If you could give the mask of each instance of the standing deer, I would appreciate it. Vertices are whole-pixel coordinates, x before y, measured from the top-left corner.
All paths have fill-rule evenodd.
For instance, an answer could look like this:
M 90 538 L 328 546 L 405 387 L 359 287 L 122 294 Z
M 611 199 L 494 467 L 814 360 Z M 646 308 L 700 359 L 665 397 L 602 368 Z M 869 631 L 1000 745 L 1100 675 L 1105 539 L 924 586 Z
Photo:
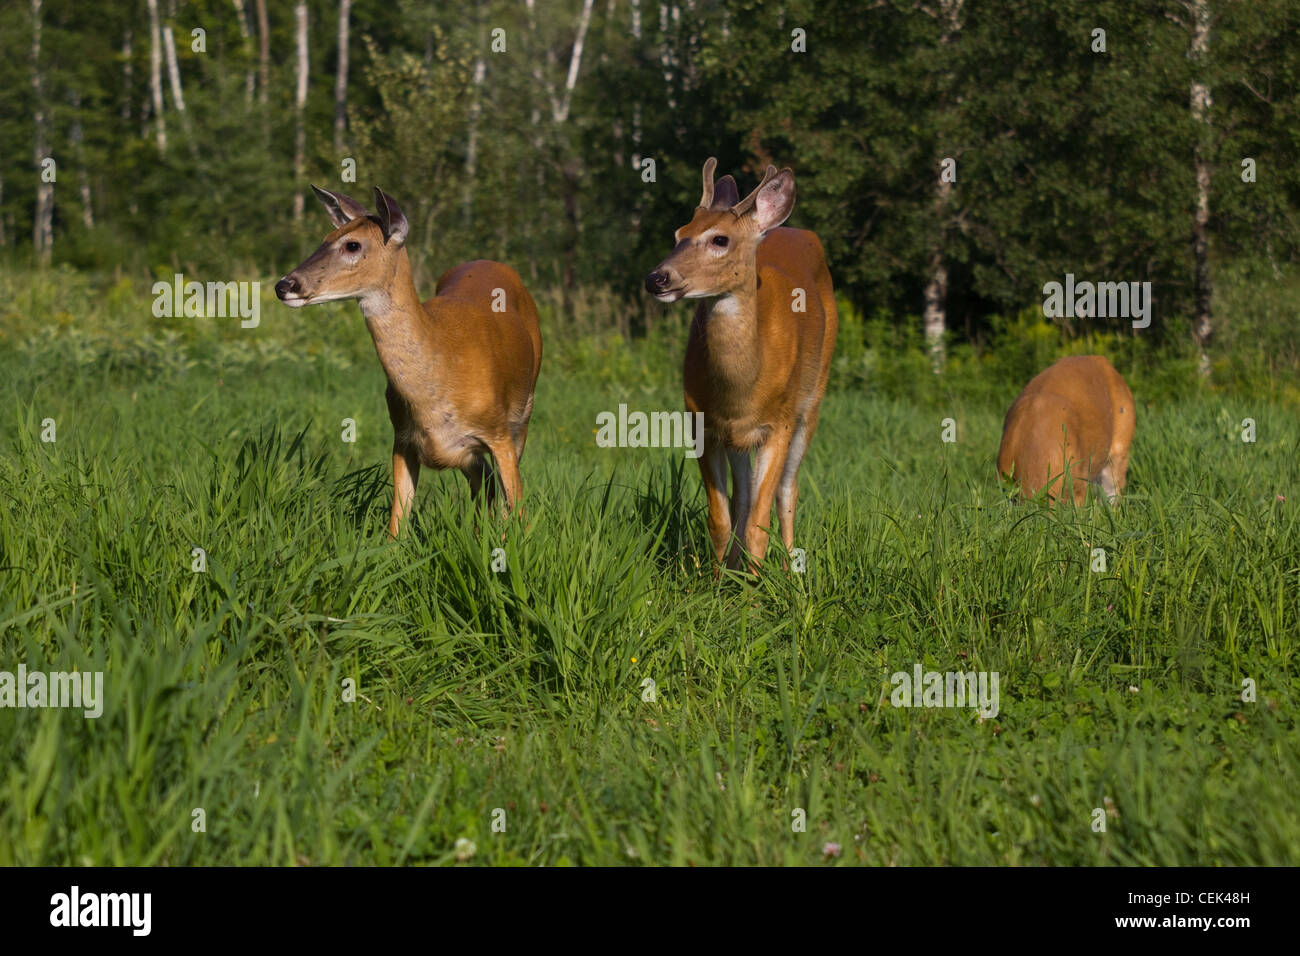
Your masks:
M 750 570 L 756 570 L 766 552 L 774 497 L 786 553 L 793 547 L 798 470 L 816 428 L 837 332 L 837 309 L 821 243 L 812 231 L 781 227 L 796 202 L 793 171 L 769 167 L 760 185 L 742 201 L 735 181 L 729 174 L 714 184 L 715 158 L 703 165 L 703 195 L 691 221 L 675 232 L 676 248 L 645 280 L 645 289 L 663 303 L 686 298 L 709 298 L 697 306 L 689 334 L 684 371 L 686 410 L 704 413 L 704 449 L 699 460 L 707 497 L 709 532 L 718 562 L 739 570 L 749 553 Z M 732 498 L 725 491 L 729 464 L 732 478 Z
M 422 303 L 414 286 L 405 242 L 410 225 L 394 200 L 375 187 L 376 215 L 350 197 L 312 186 L 336 228 L 310 257 L 276 284 L 276 295 L 290 307 L 344 299 L 357 299 L 388 381 L 386 400 L 394 431 L 393 464 L 394 496 L 388 534 L 395 538 L 411 508 L 421 464 L 435 469 L 458 468 L 468 480 L 472 498 L 477 500 L 486 476 L 488 505 L 494 502 L 498 477 L 503 487 L 508 511 L 518 508 L 523 488 L 519 472 L 542 354 L 537 308 L 517 273 L 505 264 L 486 260 L 469 261 L 447 271 L 438 280 L 435 297 Z M 490 454 L 496 466 L 489 470 L 485 457 Z
M 1085 502 L 1088 483 L 1097 483 L 1113 505 L 1125 487 L 1130 448 L 1136 421 L 1133 397 L 1127 384 L 1107 359 L 1100 356 L 1064 357 L 1032 379 L 1007 412 L 997 462 L 999 473 L 1016 481 L 1024 498 L 1033 496 L 1046 487 L 1051 501 L 1060 499 L 1067 467 L 1072 481 L 1070 496 L 1076 505 Z

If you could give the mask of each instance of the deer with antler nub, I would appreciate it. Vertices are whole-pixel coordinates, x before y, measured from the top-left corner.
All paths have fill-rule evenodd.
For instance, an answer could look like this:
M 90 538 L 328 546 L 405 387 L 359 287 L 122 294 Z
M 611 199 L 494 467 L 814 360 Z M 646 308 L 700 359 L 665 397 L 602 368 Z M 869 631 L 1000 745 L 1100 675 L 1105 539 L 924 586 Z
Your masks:
M 816 429 L 837 332 L 837 307 L 822 245 L 813 232 L 781 226 L 792 212 L 796 194 L 793 171 L 769 167 L 760 185 L 742 201 L 731 175 L 714 182 L 715 158 L 703 165 L 703 194 L 691 221 L 675 232 L 676 248 L 645 279 L 646 290 L 663 303 L 699 297 L 686 348 L 684 376 L 686 410 L 704 413 L 704 449 L 699 460 L 707 497 L 709 533 L 718 562 L 734 569 L 758 567 L 768 547 L 771 507 L 775 501 L 781 537 L 788 554 L 793 547 L 799 468 Z M 727 495 L 728 465 L 732 480 L 732 496 Z

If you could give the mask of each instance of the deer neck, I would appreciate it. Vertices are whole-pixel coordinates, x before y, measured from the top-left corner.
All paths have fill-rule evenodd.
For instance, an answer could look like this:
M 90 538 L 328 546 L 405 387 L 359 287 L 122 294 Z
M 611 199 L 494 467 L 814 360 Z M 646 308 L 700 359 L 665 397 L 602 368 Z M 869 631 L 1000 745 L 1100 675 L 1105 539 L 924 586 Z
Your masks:
M 413 282 L 408 254 L 403 247 L 394 259 L 393 271 L 386 285 L 359 298 L 359 304 L 374 342 L 379 359 L 389 380 L 400 394 L 408 397 L 426 390 L 436 356 L 432 347 L 429 321 Z
M 706 336 L 710 368 L 714 379 L 725 387 L 720 391 L 739 397 L 746 395 L 757 382 L 761 366 L 761 342 L 757 320 L 757 290 L 755 281 L 720 297 L 707 306 Z

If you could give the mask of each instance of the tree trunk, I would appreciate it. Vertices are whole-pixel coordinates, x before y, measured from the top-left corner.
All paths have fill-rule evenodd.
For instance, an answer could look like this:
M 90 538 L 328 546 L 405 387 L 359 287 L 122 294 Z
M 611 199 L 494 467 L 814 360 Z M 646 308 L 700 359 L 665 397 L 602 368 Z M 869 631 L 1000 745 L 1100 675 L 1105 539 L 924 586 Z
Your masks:
M 631 131 L 632 149 L 631 156 L 632 168 L 639 173 L 642 159 L 642 104 L 640 90 L 635 89 L 629 92 L 633 99 L 631 110 Z M 634 41 L 634 49 L 641 49 L 642 33 L 642 23 L 640 5 L 640 0 L 630 0 L 630 31 Z M 639 231 L 642 221 L 646 190 L 637 190 L 636 197 L 631 213 L 630 228 L 634 234 Z
M 676 107 L 676 99 L 674 94 L 675 60 L 671 44 L 670 23 L 673 19 L 672 14 L 677 12 L 674 6 L 670 12 L 669 4 L 660 2 L 659 7 L 659 21 L 661 37 L 660 52 L 659 58 L 666 89 L 666 102 L 670 112 L 675 111 Z M 677 130 L 679 138 L 684 132 L 679 124 Z
M 157 0 L 147 0 L 150 28 L 150 87 L 154 116 L 157 146 L 160 154 L 165 154 L 167 147 L 162 88 L 162 43 Z
M 565 218 L 563 249 L 564 260 L 562 283 L 563 304 L 566 315 L 573 315 L 572 292 L 576 286 L 576 269 L 580 236 L 579 185 L 582 176 L 580 159 L 574 157 L 562 166 L 561 172 Z M 590 24 L 594 0 L 585 0 L 571 53 L 569 66 L 561 99 L 552 101 L 553 118 L 557 127 L 563 125 L 569 118 L 573 94 L 581 66 L 586 37 Z
M 1194 158 L 1196 189 L 1192 242 L 1194 262 L 1195 306 L 1192 335 L 1200 354 L 1198 365 L 1201 376 L 1209 376 L 1211 369 L 1208 345 L 1213 332 L 1212 309 L 1212 287 L 1208 253 L 1209 235 L 1211 168 L 1208 156 L 1211 150 L 1209 108 L 1211 104 L 1210 88 L 1195 78 L 1190 88 L 1190 108 L 1199 128 Z M 1188 9 L 1191 15 L 1191 37 L 1188 56 L 1195 65 L 1202 65 L 1208 51 L 1210 36 L 1210 19 L 1207 0 L 1192 0 Z
M 579 162 L 575 159 L 566 165 L 562 171 L 563 197 L 565 220 L 563 250 L 564 260 L 562 280 L 562 306 L 566 317 L 571 317 L 574 313 L 572 292 L 576 287 L 576 277 L 580 228 L 580 213 L 579 200 L 581 176 Z
M 176 108 L 188 133 L 189 126 L 175 46 L 173 30 L 170 24 L 162 26 L 163 46 L 170 88 Z
M 245 102 L 251 102 L 255 86 L 255 77 L 254 72 L 251 68 L 251 36 L 247 20 L 247 16 L 244 5 L 244 0 L 233 0 L 237 15 L 237 20 L 249 68 L 245 71 Z
M 482 89 L 486 70 L 486 62 L 481 51 L 475 61 L 473 74 L 472 97 L 469 109 L 466 158 L 466 182 L 463 197 L 463 215 L 467 225 L 473 225 L 473 196 L 477 171 L 478 137 L 481 114 Z
M 309 70 L 308 57 L 308 14 L 306 2 L 299 1 L 295 8 L 295 14 L 297 26 L 297 83 L 295 101 L 295 132 L 294 165 L 295 189 L 293 203 L 293 220 L 296 225 L 301 222 L 304 209 L 304 198 L 301 186 L 304 174 L 305 138 L 304 108 L 306 99 Z
M 123 64 L 123 92 L 120 116 L 123 121 L 129 124 L 133 117 L 132 91 L 133 85 L 133 74 L 132 57 L 133 53 L 132 38 L 132 31 L 128 28 L 125 33 L 122 50 Z
M 85 229 L 90 230 L 94 229 L 94 221 L 91 188 L 85 162 L 83 143 L 84 139 L 81 118 L 81 94 L 74 90 L 69 97 L 73 111 L 73 120 L 70 130 L 69 139 L 73 157 L 75 162 L 82 210 L 82 222 Z
M 946 299 L 948 292 L 948 275 L 943 253 L 949 221 L 953 182 L 946 177 L 941 163 L 935 191 L 934 231 L 930 248 L 928 266 L 929 276 L 923 294 L 924 299 L 923 316 L 925 338 L 933 373 L 940 374 L 946 365 L 946 349 L 944 339 L 946 327 Z M 962 10 L 965 0 L 939 0 L 939 14 L 942 24 L 940 47 L 949 47 L 962 30 Z M 956 83 L 954 76 L 945 75 L 946 85 L 941 91 L 938 107 L 941 114 L 949 111 L 948 98 Z
M 942 171 L 937 185 L 935 206 L 937 227 L 933 238 L 928 262 L 929 276 L 924 289 L 924 307 L 923 316 L 926 344 L 933 372 L 940 375 L 946 363 L 946 352 L 944 338 L 946 326 L 946 298 L 948 291 L 948 275 L 943 255 L 944 234 L 952 188 L 952 183 L 943 177 Z
M 36 205 L 33 226 L 33 244 L 38 262 L 42 265 L 48 265 L 52 251 L 53 183 L 45 181 L 43 164 L 48 155 L 47 132 L 42 72 L 40 62 L 41 40 L 41 10 L 43 0 L 31 0 L 32 23 L 31 78 L 34 100 L 34 134 L 33 150 L 37 174 Z
M 555 108 L 555 119 L 558 124 L 567 121 L 570 109 L 572 94 L 575 87 L 582 59 L 586 36 L 589 28 L 594 0 L 585 0 L 575 40 L 571 52 L 571 57 L 562 100 Z
M 344 147 L 344 139 L 347 122 L 347 97 L 349 50 L 349 24 L 351 0 L 339 0 L 338 45 L 338 61 L 336 77 L 335 98 L 334 135 L 333 145 L 337 160 L 342 154 Z
M 259 87 L 258 94 L 259 102 L 265 105 L 268 101 L 269 77 L 269 28 L 266 4 L 266 0 L 256 0 L 256 11 L 258 20 L 259 42 Z

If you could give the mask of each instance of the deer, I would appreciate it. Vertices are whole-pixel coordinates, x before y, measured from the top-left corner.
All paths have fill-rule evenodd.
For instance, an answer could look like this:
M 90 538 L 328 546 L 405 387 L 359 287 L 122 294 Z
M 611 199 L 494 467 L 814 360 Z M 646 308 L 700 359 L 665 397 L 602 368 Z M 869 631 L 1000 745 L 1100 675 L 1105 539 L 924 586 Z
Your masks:
M 774 499 L 786 555 L 792 553 L 799 470 L 818 423 L 838 327 L 838 313 L 823 247 L 814 232 L 783 226 L 795 206 L 794 171 L 769 166 L 760 184 L 741 201 L 735 179 L 728 174 L 714 183 L 715 157 L 704 162 L 702 197 L 689 223 L 675 231 L 675 249 L 645 278 L 645 290 L 661 303 L 700 298 L 689 331 L 684 363 L 684 393 L 687 412 L 703 414 L 704 440 L 699 462 L 706 495 L 709 533 L 716 559 L 715 578 L 725 560 L 728 569 L 758 573 L 767 550 Z M 727 496 L 728 467 L 733 491 Z
M 412 509 L 420 468 L 459 469 L 468 481 L 472 501 L 478 504 L 485 485 L 487 505 L 493 507 L 499 482 L 506 499 L 506 514 L 519 510 L 522 494 L 520 470 L 543 352 L 536 305 L 516 271 L 498 261 L 474 260 L 452 267 L 438 279 L 434 297 L 422 303 L 414 285 L 406 243 L 410 224 L 395 201 L 378 188 L 374 189 L 375 214 L 351 197 L 312 186 L 335 228 L 313 254 L 275 284 L 276 295 L 291 308 L 356 298 L 387 379 L 386 400 L 394 435 L 392 461 L 394 493 L 388 535 L 396 540 Z
M 1098 486 L 1112 506 L 1116 505 L 1125 486 L 1136 417 L 1133 395 L 1125 381 L 1105 357 L 1093 355 L 1064 357 L 1033 378 L 1014 401 L 1006 416 L 997 459 L 998 472 L 1018 486 L 1021 497 L 1032 498 L 1045 488 L 1051 505 L 1062 498 L 1067 471 L 1072 485 L 1067 497 L 1080 506 L 1086 499 L 1089 483 Z

